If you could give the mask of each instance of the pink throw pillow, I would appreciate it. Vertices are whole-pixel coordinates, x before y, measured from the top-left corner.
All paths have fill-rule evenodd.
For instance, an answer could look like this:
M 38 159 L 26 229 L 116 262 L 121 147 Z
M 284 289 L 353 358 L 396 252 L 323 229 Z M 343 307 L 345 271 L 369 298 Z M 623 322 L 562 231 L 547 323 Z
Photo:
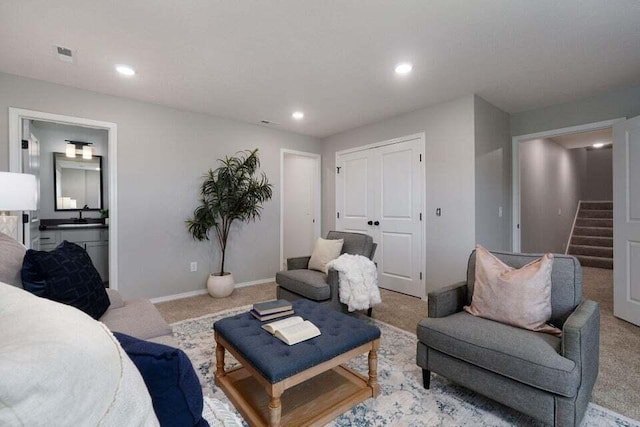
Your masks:
M 519 269 L 507 265 L 480 245 L 476 249 L 476 262 L 474 292 L 471 305 L 463 308 L 470 314 L 529 330 L 561 336 L 562 331 L 554 326 L 547 324 L 551 316 L 551 274 L 553 263 L 553 254 L 549 253 Z

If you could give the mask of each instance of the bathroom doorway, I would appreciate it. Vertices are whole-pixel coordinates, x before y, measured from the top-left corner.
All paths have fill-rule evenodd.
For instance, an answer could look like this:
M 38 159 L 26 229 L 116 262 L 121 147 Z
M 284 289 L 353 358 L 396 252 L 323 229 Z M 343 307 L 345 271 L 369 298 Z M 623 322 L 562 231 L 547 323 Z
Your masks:
M 113 123 L 14 108 L 10 108 L 10 171 L 28 173 L 37 176 L 40 197 L 37 211 L 21 213 L 24 219 L 23 227 L 19 227 L 18 239 L 31 249 L 51 250 L 64 240 L 73 242 L 81 246 L 87 251 L 106 286 L 117 289 L 117 231 L 116 164 L 117 126 Z

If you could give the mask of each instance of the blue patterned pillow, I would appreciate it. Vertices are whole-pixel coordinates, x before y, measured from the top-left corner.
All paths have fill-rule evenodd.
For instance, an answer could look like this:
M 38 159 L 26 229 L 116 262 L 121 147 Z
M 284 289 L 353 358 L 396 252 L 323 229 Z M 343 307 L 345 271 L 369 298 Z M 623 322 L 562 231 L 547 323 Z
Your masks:
M 93 265 L 89 256 L 83 248 L 71 242 L 64 241 L 51 252 L 30 250 L 26 252 L 21 273 L 24 289 L 29 291 L 36 295 L 78 308 L 95 319 L 99 319 L 106 311 L 110 304 L 109 299 L 99 274 Z
M 114 335 L 138 369 L 148 389 L 156 415 L 162 427 L 209 427 L 208 423 L 202 418 L 203 406 L 203 395 L 200 383 L 189 358 L 182 350 L 168 346 L 143 340 L 120 333 L 114 331 Z

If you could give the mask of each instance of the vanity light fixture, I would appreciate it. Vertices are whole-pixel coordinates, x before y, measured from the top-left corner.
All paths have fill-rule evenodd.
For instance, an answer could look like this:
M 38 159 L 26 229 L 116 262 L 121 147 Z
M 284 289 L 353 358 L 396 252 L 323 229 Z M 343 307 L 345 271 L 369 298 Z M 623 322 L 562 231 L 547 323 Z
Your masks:
M 304 113 L 300 111 L 296 111 L 292 113 L 292 118 L 296 120 L 302 120 L 304 117 Z
M 88 145 L 86 145 L 82 147 L 82 158 L 84 159 L 91 160 L 92 158 L 92 148 Z
M 396 65 L 395 70 L 396 73 L 400 75 L 405 75 L 409 74 L 412 70 L 413 67 L 411 63 L 405 62 L 406 63 L 401 63 Z
M 67 157 L 71 158 L 75 158 L 77 154 L 81 154 L 83 159 L 91 160 L 93 156 L 92 153 L 92 143 L 88 142 L 68 140 L 64 140 L 67 142 L 65 153 Z
M 606 144 L 602 143 L 594 143 L 593 146 L 593 148 L 601 148 Z
M 135 75 L 136 73 L 134 69 L 128 65 L 120 64 L 115 67 L 117 72 L 124 76 L 130 77 Z
M 69 142 L 66 145 L 65 153 L 67 158 L 75 158 L 76 156 L 76 146 L 73 144 Z

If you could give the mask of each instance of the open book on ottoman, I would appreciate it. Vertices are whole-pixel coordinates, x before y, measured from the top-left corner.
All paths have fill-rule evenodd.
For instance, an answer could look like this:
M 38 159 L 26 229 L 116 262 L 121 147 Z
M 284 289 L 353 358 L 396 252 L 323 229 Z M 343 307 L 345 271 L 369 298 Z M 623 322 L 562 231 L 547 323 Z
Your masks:
M 298 316 L 294 316 L 289 318 L 269 323 L 261 327 L 290 346 L 321 335 L 320 331 L 313 323 Z

